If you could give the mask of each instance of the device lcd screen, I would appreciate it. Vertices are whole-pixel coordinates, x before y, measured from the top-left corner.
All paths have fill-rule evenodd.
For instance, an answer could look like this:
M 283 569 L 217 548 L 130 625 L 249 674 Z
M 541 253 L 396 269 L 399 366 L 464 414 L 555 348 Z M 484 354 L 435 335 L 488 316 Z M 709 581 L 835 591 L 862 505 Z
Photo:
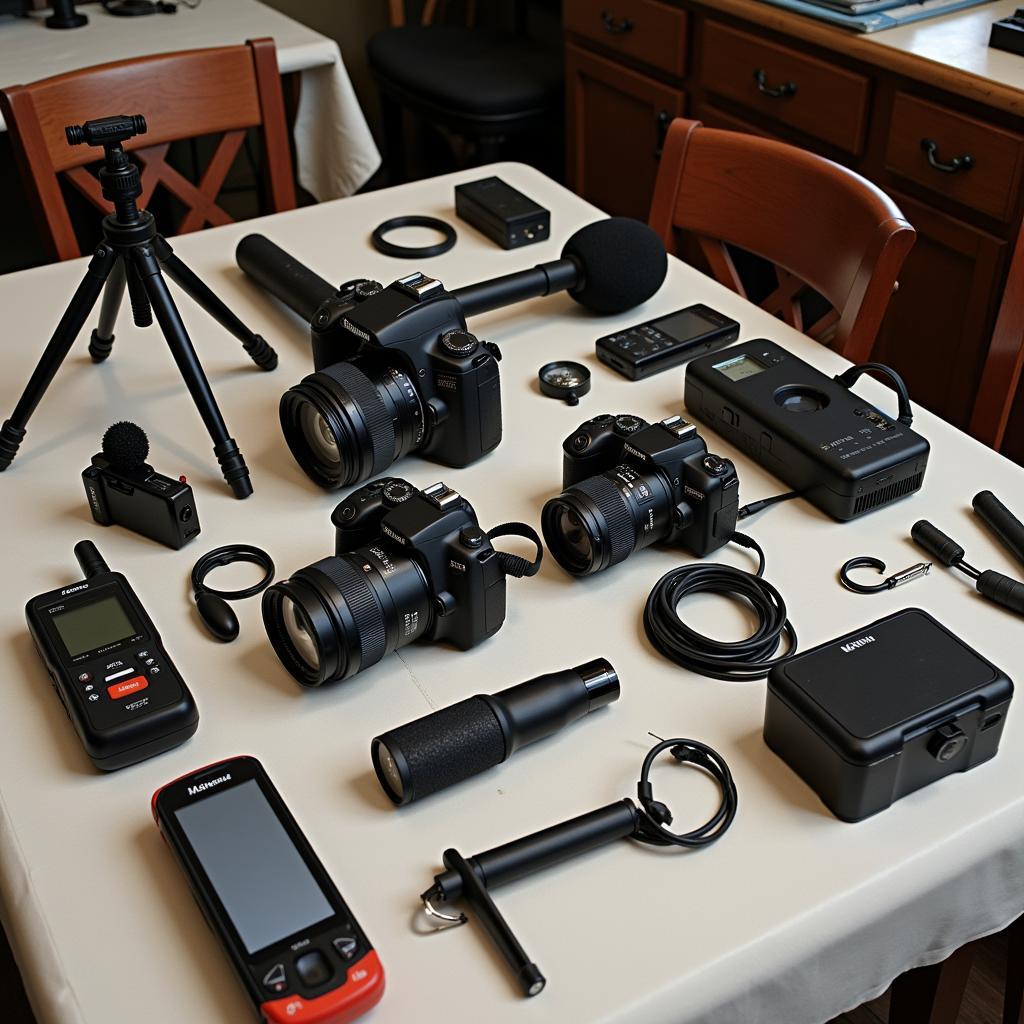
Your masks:
M 177 819 L 240 938 L 250 954 L 334 915 L 334 910 L 255 780 L 250 780 L 176 810 Z
M 718 325 L 709 320 L 694 310 L 684 309 L 652 323 L 653 327 L 677 341 L 692 339 L 708 333 Z
M 737 382 L 755 375 L 764 371 L 766 367 L 749 356 L 744 354 L 717 364 L 713 367 L 732 381 Z
M 111 596 L 53 615 L 52 621 L 70 657 L 74 658 L 83 653 L 124 639 L 136 633 L 136 628 L 130 619 L 118 597 Z

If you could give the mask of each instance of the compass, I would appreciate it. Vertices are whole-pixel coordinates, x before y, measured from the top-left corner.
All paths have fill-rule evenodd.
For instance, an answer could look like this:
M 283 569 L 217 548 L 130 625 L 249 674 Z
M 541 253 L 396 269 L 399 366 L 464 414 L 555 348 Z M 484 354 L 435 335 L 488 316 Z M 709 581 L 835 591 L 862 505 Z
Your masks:
M 573 406 L 577 405 L 581 397 L 590 391 L 591 383 L 591 375 L 589 370 L 581 364 L 569 361 L 558 361 L 546 364 L 538 372 L 539 385 L 542 393 L 549 397 L 561 399 Z

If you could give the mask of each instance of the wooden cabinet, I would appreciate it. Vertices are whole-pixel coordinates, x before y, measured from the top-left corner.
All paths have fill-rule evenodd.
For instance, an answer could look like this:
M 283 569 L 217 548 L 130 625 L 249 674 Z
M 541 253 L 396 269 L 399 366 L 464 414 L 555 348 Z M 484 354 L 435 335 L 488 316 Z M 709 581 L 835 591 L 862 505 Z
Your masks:
M 892 194 L 918 232 L 873 355 L 895 367 L 908 379 L 913 399 L 966 429 L 1008 270 L 1010 248 L 1024 213 L 1024 126 L 1021 95 L 1005 87 L 905 54 L 753 0 L 564 0 L 570 181 L 584 197 L 611 212 L 646 219 L 655 177 L 659 129 L 665 115 L 683 113 L 716 127 L 773 137 L 811 150 L 851 167 Z M 1024 382 L 1010 427 L 1024 428 Z M 1024 439 L 1016 447 L 1008 434 L 1006 453 L 1024 461 Z
M 570 98 L 567 114 L 568 173 L 573 189 L 585 199 L 613 214 L 647 219 L 664 134 L 671 119 L 684 113 L 684 93 L 569 43 L 566 48 L 565 71 L 567 93 Z

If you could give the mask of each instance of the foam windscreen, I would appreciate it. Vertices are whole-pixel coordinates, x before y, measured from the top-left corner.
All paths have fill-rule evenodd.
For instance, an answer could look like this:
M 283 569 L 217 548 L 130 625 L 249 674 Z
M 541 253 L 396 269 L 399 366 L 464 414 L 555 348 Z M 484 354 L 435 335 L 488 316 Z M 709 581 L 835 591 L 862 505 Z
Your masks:
M 575 262 L 583 274 L 581 282 L 569 291 L 572 297 L 583 306 L 599 314 L 612 314 L 625 311 L 647 300 L 659 289 L 667 273 L 667 255 L 658 234 L 641 221 L 623 217 L 613 217 L 589 224 L 574 233 L 563 247 L 562 256 Z

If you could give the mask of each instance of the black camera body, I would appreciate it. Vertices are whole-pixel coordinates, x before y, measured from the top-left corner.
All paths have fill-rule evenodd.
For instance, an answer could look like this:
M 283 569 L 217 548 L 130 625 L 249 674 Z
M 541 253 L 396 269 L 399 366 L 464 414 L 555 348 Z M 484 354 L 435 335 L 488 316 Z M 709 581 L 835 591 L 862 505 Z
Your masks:
M 699 558 L 712 553 L 729 541 L 735 531 L 738 509 L 738 478 L 732 462 L 711 453 L 693 425 L 677 415 L 654 425 L 632 415 L 602 415 L 584 423 L 563 442 L 563 494 L 545 504 L 541 522 L 549 549 L 565 570 L 584 576 L 615 564 L 635 551 L 656 542 L 686 549 Z
M 117 524 L 174 549 L 179 549 L 201 531 L 192 487 L 182 478 L 175 479 L 156 472 L 145 460 L 148 450 L 148 442 L 143 431 L 134 424 L 122 422 L 111 427 L 103 437 L 103 451 L 93 456 L 90 465 L 81 473 L 93 519 L 104 527 Z
M 504 622 L 506 611 L 506 575 L 496 551 L 479 523 L 471 503 L 441 482 L 420 490 L 401 478 L 384 478 L 358 489 L 342 501 L 331 516 L 335 528 L 336 554 L 361 553 L 385 565 L 391 548 L 414 560 L 425 575 L 433 600 L 435 613 L 419 638 L 430 641 L 444 640 L 463 650 L 474 647 L 496 633 Z
M 506 575 L 534 575 L 540 564 L 540 539 L 524 524 L 509 524 L 484 532 L 470 503 L 441 482 L 421 490 L 401 479 L 390 477 L 374 481 L 349 494 L 332 513 L 336 554 L 297 571 L 290 579 L 276 583 L 263 594 L 263 618 L 270 639 L 282 663 L 301 684 L 311 686 L 351 677 L 399 648 L 416 641 L 445 641 L 464 651 L 479 644 L 501 629 L 506 615 Z M 491 536 L 522 535 L 535 542 L 539 554 L 535 563 L 492 547 Z
M 373 281 L 352 281 L 320 305 L 311 321 L 315 373 L 282 397 L 281 418 L 286 438 L 303 468 L 322 486 L 335 487 L 357 482 L 385 469 L 399 457 L 413 451 L 444 465 L 461 468 L 476 461 L 499 445 L 502 436 L 499 349 L 468 332 L 461 304 L 440 282 L 417 272 L 383 287 Z M 342 390 L 330 396 L 335 403 L 353 400 L 361 407 L 344 422 L 327 426 L 337 439 L 351 430 L 351 463 L 325 473 L 322 459 L 309 463 L 307 438 L 298 416 L 320 387 L 332 390 L 332 377 Z M 320 416 L 329 416 L 332 404 L 320 405 Z

